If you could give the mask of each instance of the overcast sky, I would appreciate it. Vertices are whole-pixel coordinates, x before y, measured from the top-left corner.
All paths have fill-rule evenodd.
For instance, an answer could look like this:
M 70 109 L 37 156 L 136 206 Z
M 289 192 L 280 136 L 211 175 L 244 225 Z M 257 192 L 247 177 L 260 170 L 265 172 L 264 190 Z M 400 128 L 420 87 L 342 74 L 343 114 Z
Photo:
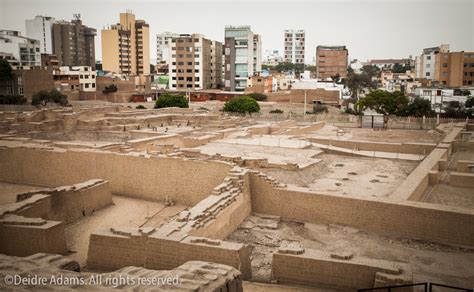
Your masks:
M 450 44 L 452 51 L 474 51 L 474 0 L 414 0 L 388 0 L 354 1 L 345 0 L 309 1 L 273 1 L 265 0 L 255 1 L 233 0 L 210 1 L 188 0 L 163 1 L 143 0 L 67 0 L 0 0 L 0 29 L 11 29 L 25 32 L 24 20 L 39 15 L 53 16 L 57 19 L 71 20 L 74 13 L 80 13 L 84 24 L 98 30 L 96 41 L 96 58 L 101 59 L 100 30 L 109 24 L 118 23 L 120 13 L 130 8 L 138 19 L 144 19 L 150 26 L 151 58 L 156 59 L 156 34 L 165 31 L 181 33 L 201 33 L 211 39 L 223 41 L 225 25 L 251 25 L 253 31 L 262 35 L 263 49 L 279 49 L 281 54 L 283 47 L 283 33 L 285 29 L 306 29 L 306 62 L 313 62 L 316 45 L 347 45 L 351 59 L 356 58 L 360 60 L 384 58 L 401 58 L 419 54 L 422 49 L 444 43 Z

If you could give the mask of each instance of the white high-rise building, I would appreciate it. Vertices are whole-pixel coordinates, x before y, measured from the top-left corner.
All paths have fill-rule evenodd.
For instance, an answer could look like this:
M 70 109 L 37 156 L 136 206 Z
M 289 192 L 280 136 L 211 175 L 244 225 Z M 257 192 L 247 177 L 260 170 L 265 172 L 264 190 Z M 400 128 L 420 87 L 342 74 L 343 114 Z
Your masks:
M 0 52 L 10 57 L 9 62 L 17 67 L 13 69 L 25 69 L 37 66 L 41 66 L 41 57 L 39 41 L 37 40 L 21 36 L 20 32 L 16 31 L 8 30 L 0 30 Z
M 168 32 L 164 32 L 156 35 L 157 53 L 157 58 L 156 63 L 159 64 L 163 62 L 168 63 L 169 65 L 171 56 L 170 55 L 170 47 L 171 39 L 179 37 L 181 35 L 174 33 Z
M 40 44 L 40 52 L 47 54 L 53 54 L 52 28 L 55 21 L 55 19 L 51 17 L 41 16 L 37 16 L 33 19 L 25 20 L 26 32 L 26 37 L 37 40 L 39 40 Z
M 227 91 L 244 91 L 247 86 L 248 78 L 253 76 L 259 72 L 261 72 L 261 62 L 262 44 L 260 35 L 254 34 L 251 30 L 250 26 L 227 26 L 225 29 L 225 45 L 224 49 L 225 59 L 224 86 Z
M 289 62 L 295 64 L 305 64 L 305 30 L 285 30 L 284 35 L 284 58 L 285 62 Z
M 440 53 L 444 53 L 449 52 L 449 44 L 444 44 L 437 47 L 425 48 L 420 56 L 416 56 L 415 61 L 415 78 L 419 79 L 423 79 L 434 80 L 435 76 L 436 59 L 436 55 Z

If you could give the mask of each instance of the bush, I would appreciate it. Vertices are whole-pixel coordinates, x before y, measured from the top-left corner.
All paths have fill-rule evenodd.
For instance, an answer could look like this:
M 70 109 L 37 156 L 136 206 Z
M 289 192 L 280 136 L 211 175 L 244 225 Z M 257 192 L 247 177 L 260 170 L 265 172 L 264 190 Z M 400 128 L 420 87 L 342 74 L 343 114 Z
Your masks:
M 18 95 L 0 95 L 0 104 L 1 104 L 20 105 L 25 104 L 27 100 L 23 97 Z
M 146 109 L 146 107 L 142 105 L 138 105 L 137 104 L 136 109 Z
M 284 111 L 279 109 L 276 109 L 272 110 L 268 113 L 275 114 L 280 114 L 284 113 Z
M 111 84 L 111 85 L 105 87 L 103 91 L 101 91 L 105 94 L 116 92 L 117 92 L 118 89 L 117 88 L 115 84 Z
M 259 93 L 252 93 L 248 94 L 248 96 L 258 101 L 266 101 L 267 99 L 267 95 Z
M 64 106 L 68 105 L 68 103 L 67 96 L 55 89 L 54 89 L 50 91 L 43 90 L 36 93 L 32 96 L 32 105 L 38 106 L 39 105 L 46 105 L 46 104 L 51 102 Z
M 466 108 L 470 108 L 474 107 L 474 97 L 470 97 L 466 100 L 465 105 Z
M 240 97 L 235 97 L 226 102 L 223 109 L 224 112 L 238 113 L 243 114 L 259 112 L 260 108 L 256 100 L 248 96 L 238 96 Z
M 319 103 L 316 103 L 313 107 L 313 113 L 315 114 L 323 112 L 328 113 L 328 107 Z
M 189 108 L 189 106 L 188 101 L 184 95 L 175 95 L 167 93 L 166 93 L 162 95 L 156 100 L 155 107 L 156 108 L 179 107 L 180 108 Z

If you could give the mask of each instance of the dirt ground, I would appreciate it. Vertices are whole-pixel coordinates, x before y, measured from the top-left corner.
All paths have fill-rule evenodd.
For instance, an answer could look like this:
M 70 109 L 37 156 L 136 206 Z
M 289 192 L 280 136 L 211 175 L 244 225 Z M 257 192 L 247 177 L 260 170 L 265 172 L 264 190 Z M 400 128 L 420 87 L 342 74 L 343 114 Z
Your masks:
M 139 227 L 143 226 L 152 227 L 158 227 L 165 223 L 167 219 L 175 215 L 186 208 L 186 206 L 178 205 L 167 207 L 162 203 L 114 195 L 113 198 L 114 205 L 103 208 L 88 216 L 81 220 L 67 226 L 65 232 L 67 244 L 71 253 L 69 257 L 79 262 L 82 267 L 86 264 L 89 241 L 90 234 L 95 230 L 103 228 L 120 227 Z
M 0 182 L 0 205 L 2 205 L 16 202 L 16 195 L 24 192 L 33 191 L 44 189 L 44 187 L 22 184 L 16 184 L 4 182 Z
M 299 241 L 304 247 L 329 252 L 342 251 L 351 252 L 356 256 L 361 256 L 370 258 L 409 263 L 413 265 L 414 282 L 431 282 L 471 288 L 474 281 L 474 249 L 469 249 L 437 243 L 401 238 L 392 238 L 353 228 L 336 225 L 319 224 L 304 222 L 280 221 L 278 217 L 271 219 L 267 217 L 263 218 L 258 214 L 247 218 L 234 233 L 229 236 L 227 240 L 249 244 L 253 247 L 252 254 L 252 269 L 254 281 L 269 282 L 271 278 L 271 268 L 272 254 L 277 251 L 279 246 L 286 242 Z
M 323 160 L 316 164 L 301 170 L 293 171 L 274 169 L 258 169 L 261 171 L 275 178 L 283 183 L 296 185 L 302 187 L 307 187 L 311 190 L 317 192 L 360 197 L 367 196 L 388 197 L 395 189 L 409 174 L 417 165 L 417 162 L 409 161 L 369 158 L 357 157 L 329 154 L 321 154 L 315 157 Z

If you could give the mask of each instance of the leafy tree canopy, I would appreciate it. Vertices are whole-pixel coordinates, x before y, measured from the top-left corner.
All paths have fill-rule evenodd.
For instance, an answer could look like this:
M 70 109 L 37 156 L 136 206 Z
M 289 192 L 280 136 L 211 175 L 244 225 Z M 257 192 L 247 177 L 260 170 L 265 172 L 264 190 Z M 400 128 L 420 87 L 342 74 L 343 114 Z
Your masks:
M 68 104 L 67 96 L 63 94 L 56 89 L 54 89 L 50 91 L 42 90 L 36 93 L 32 96 L 32 105 L 45 105 L 52 102 L 60 105 L 65 106 Z
M 231 99 L 225 103 L 223 110 L 225 112 L 238 113 L 243 114 L 259 112 L 260 111 L 260 107 L 256 100 L 248 96 L 239 96 Z
M 12 68 L 7 60 L 3 59 L 0 59 L 0 81 L 7 81 L 12 80 L 13 77 Z
M 189 108 L 189 104 L 187 99 L 184 95 L 180 94 L 172 94 L 166 93 L 161 95 L 160 95 L 155 104 L 155 108 L 180 107 L 178 108 Z
M 405 111 L 409 101 L 408 97 L 402 93 L 398 91 L 391 93 L 386 91 L 380 90 L 373 90 L 363 98 L 359 101 L 359 105 L 363 110 L 368 108 L 373 110 L 380 114 L 387 115 L 400 115 Z
M 433 115 L 435 113 L 434 112 L 431 107 L 431 103 L 430 100 L 419 97 L 415 97 L 408 105 L 405 112 L 405 115 L 410 116 L 420 117 Z

